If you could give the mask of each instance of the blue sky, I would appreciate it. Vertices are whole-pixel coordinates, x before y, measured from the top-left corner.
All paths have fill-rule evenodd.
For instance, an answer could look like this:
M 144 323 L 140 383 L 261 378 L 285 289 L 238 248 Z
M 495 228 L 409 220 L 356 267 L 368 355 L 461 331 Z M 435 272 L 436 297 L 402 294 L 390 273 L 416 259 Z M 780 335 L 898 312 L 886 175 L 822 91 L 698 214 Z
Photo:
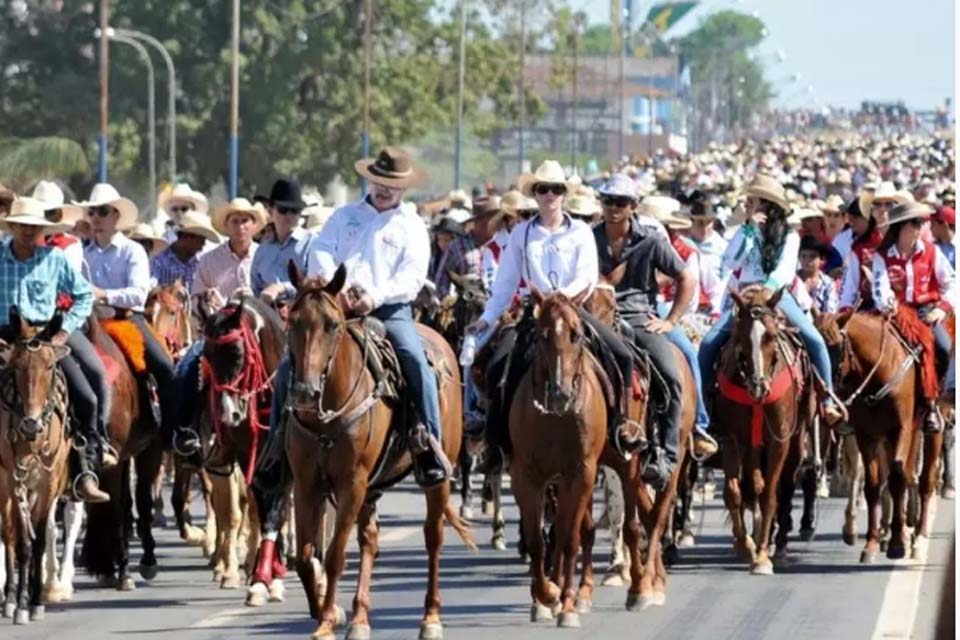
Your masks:
M 904 100 L 910 108 L 930 109 L 943 104 L 945 97 L 955 98 L 955 0 L 704 0 L 669 32 L 668 36 L 680 35 L 696 27 L 699 21 L 714 10 L 729 8 L 747 13 L 757 12 L 769 29 L 769 37 L 758 49 L 768 67 L 767 77 L 774 81 L 780 96 L 775 103 L 796 107 L 820 105 L 858 107 L 862 100 Z M 609 22 L 610 0 L 567 0 L 571 6 L 586 11 L 591 24 Z M 643 17 L 656 2 L 634 0 L 635 13 Z M 786 52 L 786 61 L 778 64 L 772 62 L 778 49 Z M 800 81 L 790 83 L 793 74 L 800 74 Z

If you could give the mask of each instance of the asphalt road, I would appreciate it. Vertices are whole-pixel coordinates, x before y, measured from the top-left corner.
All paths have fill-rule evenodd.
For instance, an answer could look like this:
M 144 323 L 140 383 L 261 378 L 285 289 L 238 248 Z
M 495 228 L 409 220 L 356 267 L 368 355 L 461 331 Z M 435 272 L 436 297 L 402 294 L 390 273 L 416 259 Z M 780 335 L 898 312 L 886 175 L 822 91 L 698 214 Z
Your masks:
M 581 630 L 561 630 L 550 624 L 529 623 L 529 583 L 525 566 L 518 561 L 515 549 L 517 511 L 510 500 L 506 505 L 510 548 L 502 553 L 489 549 L 489 518 L 478 519 L 474 528 L 482 551 L 470 553 L 448 527 L 441 579 L 446 639 L 624 638 L 749 639 L 755 638 L 804 639 L 933 638 L 939 598 L 954 534 L 954 502 L 939 500 L 928 563 L 882 561 L 869 567 L 857 564 L 860 548 L 845 547 L 840 539 L 843 503 L 837 499 L 822 500 L 817 536 L 811 543 L 792 541 L 791 565 L 772 577 L 753 576 L 733 557 L 722 505 L 718 497 L 695 511 L 697 546 L 683 551 L 682 562 L 671 570 L 666 605 L 632 613 L 624 610 L 625 588 L 598 587 L 593 613 L 583 617 Z M 160 574 L 149 585 L 138 579 L 138 591 L 125 593 L 96 588 L 88 577 L 79 575 L 73 602 L 48 606 L 46 619 L 26 627 L 13 627 L 10 620 L 0 620 L 0 640 L 34 639 L 175 638 L 183 640 L 230 639 L 245 637 L 307 638 L 315 629 L 295 574 L 288 575 L 286 602 L 255 609 L 243 607 L 244 591 L 218 590 L 197 549 L 186 547 L 169 527 L 158 532 Z M 374 572 L 372 625 L 374 638 L 416 638 L 425 586 L 425 556 L 420 528 L 424 502 L 415 487 L 404 484 L 381 502 L 381 553 Z M 356 547 L 351 542 L 347 575 L 337 601 L 349 611 L 355 583 Z M 599 533 L 594 561 L 602 568 L 610 551 L 606 533 Z M 140 552 L 135 541 L 131 566 L 135 567 Z M 859 520 L 862 535 L 866 514 L 861 510 Z

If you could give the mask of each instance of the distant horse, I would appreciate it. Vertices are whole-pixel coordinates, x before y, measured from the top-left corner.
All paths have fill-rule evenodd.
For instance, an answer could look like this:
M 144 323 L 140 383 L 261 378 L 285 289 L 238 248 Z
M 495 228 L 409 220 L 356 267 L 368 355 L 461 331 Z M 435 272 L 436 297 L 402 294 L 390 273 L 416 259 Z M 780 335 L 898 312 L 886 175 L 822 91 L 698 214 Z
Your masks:
M 356 522 L 360 553 L 358 584 L 348 637 L 355 638 L 369 637 L 370 590 L 374 561 L 379 552 L 376 504 L 385 490 L 409 475 L 413 460 L 406 447 L 408 410 L 401 399 L 384 398 L 383 380 L 375 378 L 368 365 L 378 347 L 366 330 L 370 320 L 348 322 L 337 298 L 346 280 L 346 269 L 341 265 L 330 282 L 304 278 L 295 265 L 290 267 L 290 278 L 299 293 L 289 313 L 290 350 L 292 365 L 286 450 L 293 471 L 298 551 L 297 570 L 306 593 L 311 615 L 320 624 L 312 637 L 325 640 L 334 638 L 335 626 L 346 617 L 336 604 L 337 586 L 345 566 L 347 538 Z M 440 615 L 439 566 L 444 517 L 469 546 L 474 546 L 468 530 L 449 503 L 450 483 L 446 482 L 425 490 L 427 507 L 424 529 L 428 559 L 428 582 L 420 639 L 441 639 L 443 631 Z M 437 368 L 442 430 L 442 447 L 450 460 L 460 451 L 462 428 L 462 400 L 458 362 L 450 346 L 434 331 L 418 325 L 430 359 Z M 328 495 L 337 505 L 335 533 L 323 560 L 327 583 L 322 603 L 316 545 L 321 514 Z
M 1 357 L 4 365 L 0 373 L 0 509 L 3 542 L 6 549 L 6 575 L 3 617 L 14 617 L 14 624 L 24 624 L 44 618 L 43 589 L 43 562 L 49 513 L 67 482 L 67 460 L 72 442 L 66 431 L 68 400 L 66 377 L 56 363 L 70 352 L 66 346 L 54 346 L 48 341 L 60 331 L 62 318 L 58 312 L 45 327 L 31 327 L 12 307 L 8 324 L 16 333 L 16 342 L 3 345 Z

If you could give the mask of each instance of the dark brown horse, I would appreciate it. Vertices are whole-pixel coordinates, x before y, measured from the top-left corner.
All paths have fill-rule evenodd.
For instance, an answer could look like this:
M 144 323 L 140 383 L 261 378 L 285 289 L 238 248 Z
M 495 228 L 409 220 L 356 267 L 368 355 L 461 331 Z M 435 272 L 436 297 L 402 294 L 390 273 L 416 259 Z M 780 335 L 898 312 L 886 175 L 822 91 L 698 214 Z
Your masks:
M 919 403 L 917 399 L 920 389 L 914 361 L 890 320 L 875 314 L 845 312 L 841 314 L 822 314 L 816 320 L 829 348 L 839 352 L 838 376 L 840 383 L 841 395 L 845 396 L 865 469 L 865 491 L 869 520 L 866 543 L 861 555 L 861 562 L 873 563 L 881 549 L 881 490 L 886 484 L 894 501 L 887 558 L 904 558 L 911 543 L 906 528 L 907 489 L 914 484 L 922 445 L 923 466 L 919 479 L 920 512 L 915 531 L 912 556 L 921 560 L 926 557 L 932 521 L 930 506 L 936 489 L 938 466 L 944 434 L 921 434 L 919 428 Z
M 719 392 L 716 397 L 714 412 L 717 433 L 721 436 L 725 482 L 724 499 L 731 516 L 736 551 L 751 561 L 751 573 L 770 576 L 774 568 L 769 549 L 775 517 L 781 516 L 777 530 L 776 555 L 778 561 L 786 558 L 789 510 L 800 462 L 803 433 L 813 422 L 815 406 L 810 368 L 804 363 L 802 354 L 788 339 L 777 318 L 776 308 L 783 290 L 770 295 L 764 288 L 754 287 L 731 293 L 735 306 L 732 335 L 721 353 L 718 370 Z M 748 506 L 754 514 L 753 535 L 747 533 L 744 514 Z M 755 514 L 758 501 L 760 515 Z
M 65 487 L 67 476 L 67 461 L 72 442 L 66 432 L 68 402 L 66 378 L 56 363 L 70 352 L 67 347 L 53 345 L 48 341 L 61 330 L 61 317 L 59 313 L 44 327 L 32 327 L 21 318 L 14 306 L 10 314 L 9 325 L 17 334 L 16 342 L 3 345 L 0 354 L 3 364 L 0 374 L 0 514 L 3 542 L 6 549 L 6 577 L 3 617 L 14 617 L 14 624 L 23 624 L 43 618 L 43 561 L 47 532 L 47 522 L 51 507 Z
M 370 588 L 374 561 L 379 551 L 376 504 L 382 492 L 409 474 L 413 460 L 405 448 L 394 456 L 392 442 L 403 434 L 404 409 L 380 396 L 380 386 L 366 364 L 371 339 L 353 337 L 338 298 L 347 274 L 342 265 L 328 284 L 316 279 L 304 279 L 297 268 L 291 265 L 290 277 L 299 292 L 289 314 L 289 339 L 292 369 L 286 449 L 293 472 L 298 551 L 297 570 L 306 593 L 311 616 L 320 623 L 313 638 L 332 639 L 339 618 L 345 617 L 336 605 L 337 586 L 345 565 L 347 540 L 355 522 L 361 554 L 357 590 L 353 603 L 350 637 L 369 637 Z M 445 482 L 426 490 L 427 513 L 424 528 L 428 557 L 429 575 L 420 638 L 442 638 L 439 585 L 439 566 L 444 517 L 471 548 L 473 543 L 468 530 L 449 503 L 450 483 Z M 460 451 L 462 428 L 462 399 L 458 363 L 450 346 L 434 330 L 417 326 L 438 371 L 443 449 L 450 460 Z M 322 602 L 318 587 L 320 569 L 315 542 L 326 497 L 332 496 L 337 507 L 335 533 L 323 561 L 328 585 Z

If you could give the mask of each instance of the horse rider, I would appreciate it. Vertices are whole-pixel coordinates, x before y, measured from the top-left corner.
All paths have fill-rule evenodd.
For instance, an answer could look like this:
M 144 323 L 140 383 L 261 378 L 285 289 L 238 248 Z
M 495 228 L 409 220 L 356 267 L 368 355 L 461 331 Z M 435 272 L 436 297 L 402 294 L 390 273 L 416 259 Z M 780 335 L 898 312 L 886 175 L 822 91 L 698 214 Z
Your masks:
M 0 226 L 11 235 L 11 240 L 0 245 L 0 318 L 9 318 L 11 308 L 15 306 L 23 319 L 32 324 L 41 325 L 50 321 L 57 310 L 60 296 L 69 296 L 70 304 L 64 313 L 61 330 L 50 340 L 53 345 L 70 347 L 69 354 L 59 361 L 67 381 L 69 394 L 76 418 L 76 435 L 80 436 L 80 471 L 72 486 L 77 499 L 91 503 L 107 502 L 111 498 L 98 487 L 97 473 L 104 463 L 116 465 L 115 455 L 108 460 L 103 459 L 107 446 L 104 408 L 109 408 L 109 391 L 102 362 L 81 327 L 91 313 L 93 301 L 91 286 L 81 273 L 69 263 L 64 252 L 37 244 L 49 223 L 45 217 L 45 204 L 33 197 L 14 200 L 9 215 L 4 217 Z M 6 326 L 0 333 L 5 341 L 12 342 L 18 337 L 19 327 Z
M 539 210 L 536 201 L 525 196 L 519 190 L 510 190 L 500 200 L 500 210 L 499 219 L 494 221 L 493 226 L 495 230 L 493 236 L 481 249 L 481 277 L 486 291 L 491 292 L 502 253 L 506 247 L 510 234 L 523 213 L 531 211 L 535 214 Z
M 511 234 L 506 248 L 501 255 L 499 267 L 491 295 L 480 318 L 468 328 L 468 332 L 483 336 L 499 321 L 518 293 L 527 298 L 529 291 L 520 289 L 521 281 L 542 291 L 557 290 L 571 297 L 594 287 L 598 280 L 598 263 L 596 247 L 589 225 L 563 212 L 563 199 L 568 190 L 568 183 L 562 168 L 556 161 L 547 160 L 532 174 L 522 174 L 517 183 L 524 195 L 532 194 L 539 207 L 539 213 L 529 220 L 518 223 Z M 501 329 L 494 354 L 487 367 L 488 407 L 485 438 L 492 454 L 488 459 L 488 469 L 497 468 L 500 452 L 510 454 L 510 441 L 507 421 L 511 396 L 528 368 L 528 347 L 532 339 L 532 308 L 528 305 L 520 324 Z M 612 330 L 581 309 L 581 317 L 602 344 L 593 346 L 613 382 L 617 398 L 611 410 L 609 425 L 614 442 L 621 441 L 629 448 L 641 444 L 642 430 L 628 419 L 632 397 L 632 353 Z M 496 388 L 503 389 L 504 393 L 495 393 Z
M 84 274 L 84 264 L 83 245 L 79 238 L 70 232 L 74 223 L 82 217 L 82 209 L 65 204 L 64 193 L 57 183 L 50 181 L 40 181 L 35 187 L 31 196 L 42 203 L 44 210 L 44 216 L 51 224 L 43 239 L 43 243 L 47 246 L 58 248 L 63 251 L 69 264 L 79 272 Z
M 800 241 L 798 278 L 810 297 L 812 305 L 818 313 L 835 313 L 838 308 L 838 299 L 836 282 L 823 271 L 832 247 L 824 241 L 814 236 L 804 236 Z
M 634 213 L 638 208 L 638 196 L 632 180 L 622 174 L 614 174 L 599 190 L 603 212 L 604 222 L 593 230 L 602 275 L 607 275 L 621 264 L 626 265 L 623 278 L 615 285 L 618 315 L 629 328 L 630 337 L 638 348 L 649 356 L 652 365 L 664 380 L 664 398 L 668 408 L 658 417 L 657 444 L 643 471 L 644 479 L 657 489 L 667 483 L 677 463 L 682 405 L 682 373 L 669 346 L 670 342 L 676 343 L 691 364 L 691 371 L 697 379 L 696 351 L 678 323 L 697 297 L 698 281 L 694 268 L 686 264 L 667 238 L 652 226 L 637 224 L 637 218 L 647 217 L 667 226 L 687 221 L 675 216 L 680 203 L 671 198 L 648 196 L 640 206 L 643 214 L 635 217 Z M 698 458 L 716 453 L 717 445 L 705 431 L 710 422 L 703 403 L 698 398 L 695 443 Z M 671 307 L 662 320 L 658 315 L 657 298 L 660 288 L 657 278 L 658 272 L 671 280 L 675 291 Z
M 709 315 L 713 318 L 717 318 L 721 315 L 724 292 L 721 276 L 722 257 L 728 242 L 715 230 L 714 225 L 717 218 L 717 212 L 706 196 L 696 197 L 696 191 L 681 208 L 681 213 L 690 219 L 691 223 L 687 236 L 693 243 L 698 252 L 700 283 L 700 288 L 706 296 L 709 309 Z
M 852 238 L 849 251 L 846 257 L 846 266 L 840 290 L 838 303 L 840 311 L 855 307 L 859 299 L 859 309 L 865 311 L 872 310 L 874 306 L 871 284 L 864 276 L 863 270 L 870 271 L 873 257 L 884 236 L 878 226 L 878 219 L 869 214 L 873 209 L 870 194 L 866 193 L 853 200 L 847 208 Z M 886 202 L 880 202 L 877 210 L 885 210 Z
M 787 220 L 790 207 L 784 188 L 775 178 L 758 173 L 746 189 L 746 211 L 748 219 L 735 233 L 724 256 L 724 272 L 733 276 L 737 286 L 760 285 L 769 290 L 775 291 L 791 284 L 796 274 L 800 240 L 798 234 L 789 227 Z M 831 426 L 846 417 L 835 401 L 832 391 L 833 380 L 830 358 L 825 342 L 809 318 L 798 305 L 792 294 L 783 294 L 777 308 L 792 326 L 796 327 L 827 393 L 822 403 L 823 416 Z M 704 395 L 711 394 L 715 384 L 715 363 L 722 347 L 728 340 L 732 332 L 733 312 L 728 309 L 701 341 L 699 355 Z
M 499 198 L 486 196 L 472 201 L 471 215 L 462 221 L 465 232 L 455 237 L 447 248 L 443 268 L 434 273 L 437 299 L 443 300 L 454 291 L 449 274 L 452 273 L 462 277 L 471 274 L 480 277 L 482 273 L 481 258 L 481 249 L 493 236 L 494 230 L 488 222 L 499 210 Z
M 383 322 L 389 340 L 393 346 L 417 416 L 429 435 L 427 446 L 414 456 L 415 476 L 420 487 L 428 488 L 444 482 L 449 476 L 451 467 L 442 450 L 439 398 L 435 375 L 427 361 L 423 343 L 416 330 L 411 305 L 426 282 L 430 251 L 430 243 L 426 228 L 415 211 L 404 206 L 402 202 L 406 189 L 424 184 L 427 176 L 411 159 L 407 152 L 399 147 L 386 146 L 375 157 L 357 160 L 354 170 L 370 183 L 370 189 L 361 202 L 337 210 L 311 244 L 308 257 L 307 275 L 331 279 L 340 263 L 347 269 L 346 294 L 342 302 L 347 313 L 356 316 L 370 315 Z M 287 354 L 278 367 L 274 411 L 283 409 L 292 364 Z M 272 427 L 277 423 L 280 413 L 271 416 Z M 361 227 L 354 226 L 360 221 L 366 223 Z
M 156 380 L 161 412 L 161 434 L 165 442 L 175 442 L 179 431 L 177 423 L 177 399 L 174 367 L 170 356 L 150 329 L 143 315 L 144 305 L 150 289 L 150 274 L 148 257 L 142 246 L 124 235 L 119 229 L 130 228 L 137 223 L 138 209 L 130 199 L 121 196 L 112 185 L 105 183 L 95 185 L 87 201 L 75 204 L 85 208 L 93 230 L 93 240 L 84 250 L 85 259 L 89 268 L 93 290 L 94 304 L 106 305 L 113 308 L 116 315 L 128 318 L 138 330 L 144 344 L 146 367 Z
M 176 242 L 178 235 L 177 231 L 183 220 L 183 216 L 189 212 L 205 216 L 208 214 L 208 202 L 204 194 L 193 190 L 188 183 L 179 183 L 166 190 L 159 196 L 157 205 L 160 212 L 165 212 L 169 218 L 165 223 L 164 236 L 165 240 L 172 245 Z M 214 241 L 215 245 L 220 241 Z
M 931 231 L 935 241 L 934 244 L 945 256 L 950 264 L 956 264 L 955 223 L 955 208 L 941 205 L 931 219 Z
M 183 284 L 187 291 L 191 291 L 195 274 L 199 264 L 199 255 L 206 242 L 219 243 L 221 239 L 211 225 L 208 216 L 192 211 L 186 211 L 181 216 L 175 234 L 176 240 L 162 251 L 150 259 L 151 276 L 159 286 L 167 286 L 178 280 Z
M 933 212 L 925 204 L 909 202 L 890 208 L 883 239 L 872 259 L 874 301 L 879 311 L 895 314 L 900 306 L 913 308 L 924 324 L 922 331 L 927 334 L 932 331 L 932 340 L 927 336 L 919 341 L 924 346 L 920 367 L 927 370 L 921 375 L 921 390 L 927 409 L 923 424 L 924 432 L 939 432 L 944 426 L 936 404 L 939 394 L 938 381 L 945 377 L 951 359 L 952 341 L 944 323 L 947 313 L 954 309 L 956 289 L 954 268 L 943 254 L 931 242 L 921 239 L 922 222 Z M 929 375 L 931 365 L 935 372 L 934 376 Z
M 292 259 L 301 270 L 305 270 L 307 253 L 310 240 L 309 234 L 300 225 L 301 215 L 306 207 L 300 183 L 293 179 L 278 179 L 274 184 L 268 197 L 256 196 L 253 200 L 264 203 L 269 213 L 273 231 L 262 239 L 253 258 L 250 284 L 254 294 L 270 306 L 286 299 L 290 299 L 296 292 L 289 279 L 288 265 Z

